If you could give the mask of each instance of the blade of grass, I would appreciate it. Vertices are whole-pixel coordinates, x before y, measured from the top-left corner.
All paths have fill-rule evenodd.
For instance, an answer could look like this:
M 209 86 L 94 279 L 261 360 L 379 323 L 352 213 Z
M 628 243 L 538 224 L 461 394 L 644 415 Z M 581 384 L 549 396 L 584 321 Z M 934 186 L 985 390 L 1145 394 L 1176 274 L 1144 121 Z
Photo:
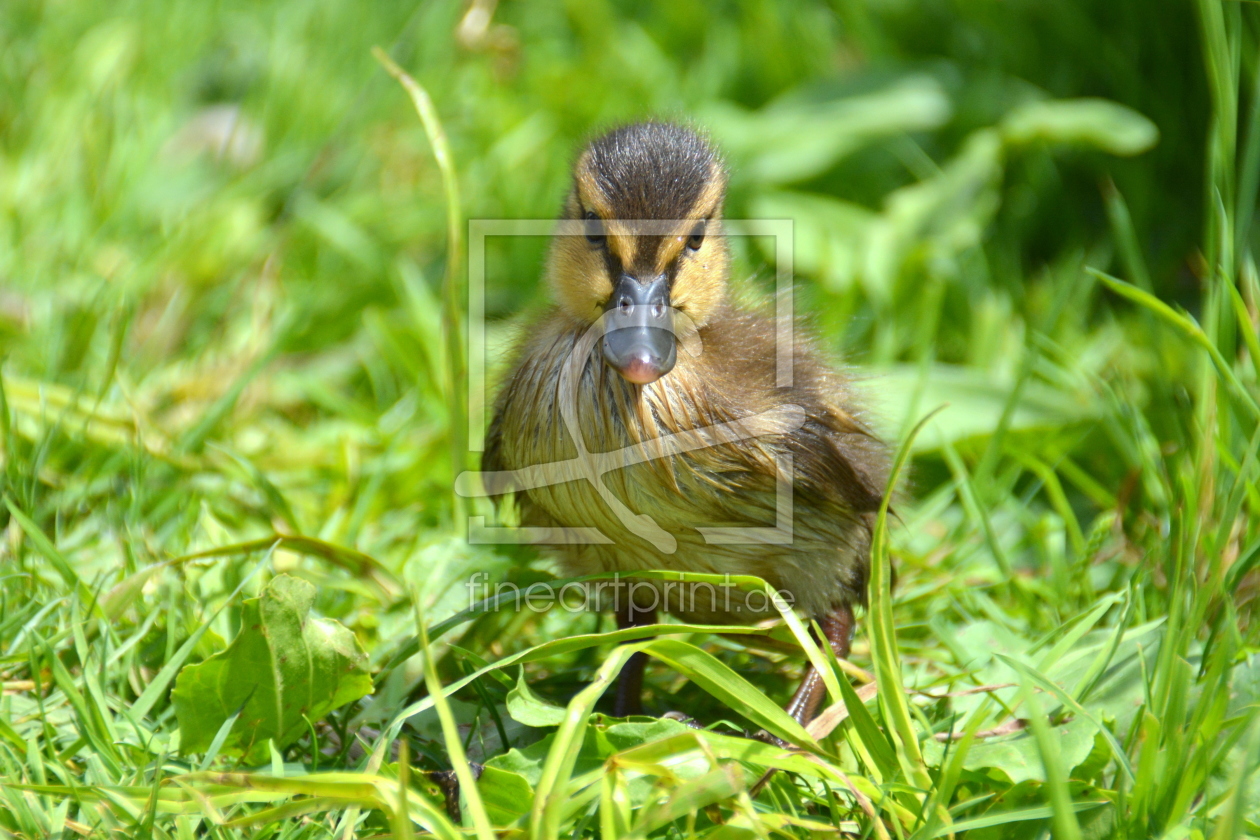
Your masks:
M 1248 832 L 1245 823 L 1248 814 L 1255 820 L 1256 811 L 1248 809 L 1249 804 L 1253 809 L 1257 803 L 1249 803 L 1247 795 L 1250 791 L 1246 780 L 1260 768 L 1260 715 L 1254 712 L 1247 717 L 1246 728 L 1249 732 L 1246 745 L 1242 751 L 1242 756 L 1236 766 L 1228 798 L 1221 811 L 1211 840 L 1232 840 L 1246 836 Z
M 390 599 L 398 597 L 401 593 L 400 581 L 395 574 L 380 562 L 368 554 L 311 537 L 276 534 L 269 537 L 215 548 L 179 557 L 167 562 L 176 565 L 203 559 L 255 553 L 261 551 L 270 552 L 280 548 L 323 559 L 353 574 L 366 577 L 375 582 L 384 595 Z
M 1139 244 L 1127 203 L 1112 181 L 1108 178 L 1103 185 L 1103 192 L 1108 219 L 1119 250 L 1122 265 L 1126 273 L 1136 286 L 1145 291 L 1152 292 L 1153 288 L 1148 269 Z
M 712 655 L 689 643 L 674 639 L 661 638 L 642 644 L 639 648 L 687 676 L 701 688 L 759 727 L 763 728 L 780 738 L 813 750 L 822 750 L 805 729 L 776 704 L 768 699 L 758 688 Z
M 1046 782 L 1052 809 L 1052 820 L 1055 827 L 1054 836 L 1063 840 L 1081 840 L 1081 832 L 1067 783 L 1067 769 L 1063 767 L 1058 745 L 1051 734 L 1049 722 L 1043 713 L 1038 699 L 1026 675 L 1021 672 L 1021 697 L 1028 712 L 1029 726 L 1037 742 L 1046 774 Z
M 535 798 L 529 819 L 530 836 L 539 840 L 553 840 L 558 837 L 561 823 L 561 811 L 568 799 L 567 783 L 570 778 L 584 739 L 589 718 L 596 702 L 620 672 L 627 660 L 635 653 L 645 648 L 646 644 L 619 645 L 600 667 L 590 685 L 580 691 L 568 705 L 564 721 L 559 726 L 544 763 L 539 781 L 535 788 Z
M 1256 375 L 1260 378 L 1260 335 L 1238 287 L 1231 285 L 1228 290 L 1235 315 L 1238 323 L 1239 331 L 1247 348 Z M 1249 257 L 1244 270 L 1254 275 L 1255 267 Z
M 632 815 L 632 806 L 626 782 L 614 758 L 609 761 L 607 769 L 601 780 L 601 799 L 599 811 L 601 837 L 620 838 L 624 837 L 630 832 Z
M 468 401 L 464 386 L 467 380 L 464 328 L 462 313 L 467 291 L 462 270 L 464 255 L 460 191 L 452 154 L 440 119 L 428 91 L 398 66 L 381 47 L 372 47 L 373 56 L 406 91 L 420 118 L 440 172 L 446 201 L 447 247 L 446 272 L 443 285 L 443 327 L 446 338 L 447 385 L 446 392 L 447 405 L 450 415 L 450 435 L 452 474 L 459 475 L 468 467 L 467 436 Z M 453 520 L 457 529 L 463 529 L 464 498 L 452 492 Z
M 999 575 L 1005 580 L 1012 581 L 1012 587 L 1015 587 L 1011 564 L 1006 552 L 996 537 L 991 520 L 976 491 L 972 478 L 963 461 L 951 443 L 943 441 L 942 454 L 956 480 L 961 500 L 970 517 L 980 525 L 985 542 L 998 568 Z
M 421 649 L 425 654 L 425 680 L 438 714 L 446 747 L 463 795 L 468 803 L 467 812 L 471 815 L 476 835 L 481 840 L 494 840 L 494 834 L 477 786 L 477 780 L 467 759 L 454 717 L 437 673 L 434 657 L 429 653 L 429 645 L 421 603 L 417 594 L 412 592 L 412 602 L 415 606 L 417 623 L 421 636 Z
M 957 822 L 940 828 L 930 837 L 937 838 L 1018 822 L 1047 819 L 1055 816 L 1055 806 L 1036 806 L 1027 808 L 1016 809 Z M 1071 810 L 1076 814 L 1112 804 L 1106 801 L 1071 803 Z
M 880 506 L 872 536 L 869 614 L 871 651 L 884 717 L 891 729 L 898 760 L 907 779 L 926 794 L 933 786 L 923 760 L 907 704 L 892 612 L 891 585 L 891 564 L 889 556 L 887 517 L 891 498 L 896 489 L 901 472 L 907 462 L 914 438 L 941 408 L 937 408 L 920 420 L 899 447 Z
M 399 744 L 398 765 L 398 793 L 397 800 L 393 809 L 391 822 L 394 837 L 403 840 L 414 840 L 414 833 L 408 805 L 408 799 L 410 764 L 409 742 L 404 737 Z
M 1118 294 L 1151 311 L 1185 337 L 1206 351 L 1218 373 L 1234 396 L 1236 404 L 1243 408 L 1252 419 L 1260 418 L 1260 406 L 1237 378 L 1231 365 L 1225 360 L 1220 351 L 1190 315 L 1179 312 L 1154 296 L 1126 282 L 1091 267 L 1085 269 Z
M 928 801 L 930 807 L 923 809 L 926 816 L 924 823 L 914 834 L 914 838 L 938 837 L 937 828 L 945 825 L 947 834 L 958 829 L 951 828 L 952 818 L 948 806 L 964 772 L 964 762 L 973 744 L 977 733 L 989 714 L 989 710 L 993 703 L 992 697 L 985 697 L 969 716 L 962 736 L 946 754 L 935 786 Z
M 277 325 L 270 347 L 254 359 L 246 370 L 232 382 L 220 397 L 211 405 L 198 422 L 181 435 L 174 448 L 175 454 L 186 455 L 200 454 L 208 438 L 235 408 L 245 390 L 279 354 L 287 334 L 287 323 Z
M 77 592 L 84 606 L 96 614 L 100 614 L 101 610 L 92 591 L 82 581 L 69 562 L 37 524 L 18 506 L 15 500 L 6 495 L 4 501 L 11 515 L 40 554 L 51 563 L 67 586 Z
M 765 769 L 773 769 L 844 785 L 890 813 L 902 827 L 907 828 L 916 823 L 918 811 L 909 809 L 886 793 L 886 786 L 877 785 L 864 776 L 848 775 L 835 763 L 813 755 L 786 750 L 759 740 L 730 736 L 704 730 L 695 730 L 633 747 L 618 753 L 615 760 L 619 766 L 641 768 L 646 772 L 662 765 L 673 766 L 693 756 L 707 760 L 735 760 Z
M 1045 493 L 1064 524 L 1070 548 L 1078 559 L 1084 556 L 1086 543 L 1080 524 L 1064 492 L 1063 487 L 1054 469 L 1043 461 L 1028 453 L 1007 447 L 1006 453 L 1032 472 L 1041 480 Z
M 216 733 L 213 739 L 197 769 L 203 771 L 209 770 L 211 765 L 218 756 L 224 742 L 234 726 L 244 708 L 244 703 L 239 709 L 225 720 Z
M 894 746 L 880 729 L 870 712 L 847 680 L 840 680 L 840 686 L 844 704 L 853 723 L 854 738 L 851 743 L 878 781 L 891 780 L 894 776 L 897 765 L 897 757 Z

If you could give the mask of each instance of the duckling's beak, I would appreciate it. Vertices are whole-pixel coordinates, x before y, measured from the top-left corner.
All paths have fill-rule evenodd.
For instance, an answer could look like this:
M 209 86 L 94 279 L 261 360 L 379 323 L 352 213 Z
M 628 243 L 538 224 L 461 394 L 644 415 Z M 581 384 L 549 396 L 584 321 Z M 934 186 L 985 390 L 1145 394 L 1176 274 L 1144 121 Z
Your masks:
M 675 364 L 677 355 L 668 280 L 664 274 L 644 280 L 624 273 L 614 287 L 613 293 L 605 307 L 605 333 L 603 347 L 604 359 L 629 382 L 645 386 L 670 372 Z

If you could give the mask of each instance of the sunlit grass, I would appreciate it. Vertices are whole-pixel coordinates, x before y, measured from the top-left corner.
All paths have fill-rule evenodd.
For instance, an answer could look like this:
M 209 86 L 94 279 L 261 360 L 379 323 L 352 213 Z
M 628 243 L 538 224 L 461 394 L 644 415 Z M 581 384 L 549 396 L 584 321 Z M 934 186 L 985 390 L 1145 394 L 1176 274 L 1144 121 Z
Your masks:
M 1251 244 L 1260 166 L 1257 18 L 1249 4 L 924 4 L 691 7 L 412 5 L 280 1 L 232 9 L 136 0 L 119 8 L 15 0 L 0 9 L 0 648 L 0 835 L 170 837 L 534 836 L 539 837 L 1260 837 L 1260 664 L 1254 608 L 1260 588 L 1260 287 Z M 667 625 L 616 632 L 609 616 L 469 606 L 471 575 L 528 586 L 553 574 L 532 551 L 463 542 L 452 484 L 462 456 L 462 234 L 465 218 L 544 218 L 556 212 L 576 142 L 595 127 L 648 113 L 686 117 L 710 129 L 731 160 L 731 218 L 794 218 L 799 307 L 825 346 L 853 366 L 879 428 L 912 457 L 875 552 L 880 562 L 849 665 L 829 662 L 832 710 L 803 733 L 780 710 L 805 659 L 799 620 L 748 632 Z M 284 573 L 316 584 L 315 613 L 350 628 L 366 652 L 374 690 L 243 759 L 232 709 L 205 749 L 185 755 L 171 691 L 182 671 L 254 632 L 242 604 Z M 540 301 L 541 240 L 492 242 L 487 259 L 490 359 L 499 358 L 514 320 Z M 632 651 L 649 653 L 648 709 L 683 709 L 708 726 L 607 717 L 603 689 Z M 740 293 L 762 297 L 775 270 L 763 242 L 735 239 Z M 370 52 L 380 45 L 431 97 L 422 116 Z M 802 746 L 796 753 L 738 735 L 761 728 Z

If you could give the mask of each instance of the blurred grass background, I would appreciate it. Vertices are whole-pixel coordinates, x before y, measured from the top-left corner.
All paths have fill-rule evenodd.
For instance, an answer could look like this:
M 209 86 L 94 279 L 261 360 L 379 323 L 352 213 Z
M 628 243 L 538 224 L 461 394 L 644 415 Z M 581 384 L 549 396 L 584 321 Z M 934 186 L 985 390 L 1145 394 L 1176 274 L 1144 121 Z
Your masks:
M 379 44 L 429 91 L 449 139 L 467 218 L 549 218 L 557 212 L 576 148 L 597 130 L 649 115 L 686 120 L 710 131 L 732 166 L 728 217 L 794 219 L 798 306 L 829 350 L 859 371 L 885 434 L 896 441 L 930 408 L 950 403 L 916 441 L 912 477 L 891 544 L 900 579 L 893 604 L 907 683 L 926 688 L 1014 681 L 997 654 L 1031 655 L 1101 603 L 1098 633 L 1164 625 L 1178 642 L 1142 666 L 1132 659 L 1102 716 L 1132 754 L 1163 756 L 1135 805 L 1122 797 L 1095 835 L 1152 836 L 1185 825 L 1208 837 L 1248 776 L 1243 736 L 1257 697 L 1254 608 L 1260 556 L 1255 429 L 1257 286 L 1252 254 L 1258 163 L 1257 17 L 1251 4 L 1206 0 L 1097 3 L 971 0 L 695 3 L 206 2 L 7 0 L 0 9 L 0 437 L 4 461 L 0 673 L 8 685 L 38 678 L 58 656 L 77 667 L 98 639 L 76 641 L 69 612 L 45 609 L 85 587 L 119 597 L 102 636 L 102 704 L 124 709 L 209 614 L 219 647 L 239 629 L 236 605 L 215 614 L 253 564 L 167 561 L 285 533 L 368 554 L 416 590 L 436 619 L 467 605 L 462 581 L 478 570 L 527 582 L 548 573 L 532 552 L 466 545 L 452 526 L 451 419 L 441 300 L 448 250 L 442 180 L 420 120 L 369 51 Z M 163 697 L 122 769 L 84 779 L 79 731 L 65 696 L 13 689 L 0 706 L 14 736 L 3 748 L 7 779 L 32 781 L 30 750 L 85 784 L 153 781 L 144 768 L 170 745 L 175 721 Z M 415 637 L 415 617 L 406 599 L 371 586 L 344 552 L 319 558 L 279 550 L 268 565 L 320 583 L 317 609 L 355 630 L 377 668 Z M 434 650 L 446 678 L 552 638 L 601 627 L 599 616 L 494 614 Z M 493 240 L 486 261 L 492 359 L 521 314 L 542 303 L 542 239 Z M 1117 276 L 1196 318 L 1239 384 L 1233 391 L 1185 331 L 1111 290 L 1096 272 Z M 592 677 L 608 648 L 555 657 L 528 674 L 536 691 L 561 704 Z M 341 724 L 382 721 L 424 690 L 416 664 L 382 675 L 372 704 L 344 711 Z M 1041 783 L 1014 774 L 971 783 L 981 811 L 1044 801 Z M 736 239 L 736 281 L 750 297 L 767 293 L 775 270 L 767 243 Z M 649 678 L 655 698 L 718 720 L 721 704 L 661 669 Z M 728 642 L 726 657 L 777 700 L 795 660 L 770 662 Z M 505 689 L 491 681 L 456 704 L 468 733 L 485 731 Z M 1105 757 L 1073 775 L 1073 792 L 1124 789 Z M 435 729 L 414 731 L 423 766 L 442 770 L 448 760 Z M 974 708 L 965 699 L 925 709 L 923 724 L 938 731 Z M 1147 716 L 1169 731 L 1203 726 L 1198 740 L 1165 742 Z M 1197 707 L 1210 683 L 1229 707 Z M 0 830 L 38 837 L 36 830 L 0 816 Z M 854 658 L 865 667 L 872 656 L 860 630 Z
M 4 13 L 3 347 L 12 373 L 119 401 L 123 390 L 151 423 L 152 444 L 199 452 L 207 440 L 284 460 L 275 436 L 298 432 L 315 452 L 294 452 L 293 466 L 329 461 L 338 446 L 321 436 L 322 421 L 408 412 L 401 434 L 419 459 L 445 424 L 435 309 L 445 250 L 441 183 L 419 123 L 367 50 L 383 44 L 432 92 L 455 152 L 465 212 L 472 218 L 545 218 L 555 214 L 575 147 L 599 128 L 648 115 L 683 118 L 710 129 L 729 154 L 733 171 L 730 217 L 794 217 L 804 305 L 827 343 L 853 364 L 885 365 L 931 358 L 1010 379 L 1029 325 L 1041 322 L 1081 262 L 1122 273 L 1126 246 L 1133 249 L 1141 282 L 1194 311 L 1200 292 L 1197 249 L 1206 198 L 1203 162 L 1208 101 L 1190 8 L 1069 7 L 1054 13 L 1024 3 L 653 6 L 636 11 L 602 3 L 530 6 L 377 4 L 369 16 L 347 3 L 179 6 L 139 3 L 108 11 L 18 1 Z M 1114 304 L 1084 289 L 1053 334 L 1078 366 L 1149 376 L 1153 365 L 1175 379 L 1184 354 L 1097 348 L 1098 337 L 1115 332 Z M 543 240 L 495 242 L 488 260 L 490 317 L 508 319 L 538 300 Z M 1123 103 L 1153 122 L 1159 139 L 1132 113 L 1101 114 L 1090 126 L 1056 125 L 993 141 L 986 131 L 1039 102 L 1088 96 Z M 374 488 L 378 511 L 418 508 L 424 525 L 440 522 L 451 478 L 438 468 L 394 461 L 403 474 Z M 742 253 L 739 277 L 767 279 L 768 256 Z M 1108 221 L 1108 195 L 1133 222 L 1118 239 Z M 331 512 L 301 509 L 307 531 Z M 1105 134 L 1132 158 L 1116 158 Z

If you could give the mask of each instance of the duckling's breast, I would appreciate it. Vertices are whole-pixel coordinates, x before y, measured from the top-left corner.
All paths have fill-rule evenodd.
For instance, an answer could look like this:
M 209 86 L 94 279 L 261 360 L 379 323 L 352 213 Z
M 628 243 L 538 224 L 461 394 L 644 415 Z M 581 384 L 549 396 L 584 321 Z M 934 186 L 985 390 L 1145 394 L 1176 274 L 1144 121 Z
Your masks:
M 712 371 L 681 353 L 675 371 L 648 386 L 633 386 L 607 367 L 579 330 L 552 323 L 529 342 L 500 399 L 492 434 L 501 470 L 544 469 L 519 496 L 522 525 L 596 529 L 601 542 L 553 546 L 565 574 L 656 570 L 760 576 L 808 615 L 822 615 L 840 604 L 863 600 L 870 523 L 831 499 L 792 492 L 792 437 L 802 425 L 807 408 L 766 398 L 732 406 Z M 776 614 L 765 594 L 673 582 L 639 583 L 636 604 L 661 608 L 695 622 L 750 623 Z

